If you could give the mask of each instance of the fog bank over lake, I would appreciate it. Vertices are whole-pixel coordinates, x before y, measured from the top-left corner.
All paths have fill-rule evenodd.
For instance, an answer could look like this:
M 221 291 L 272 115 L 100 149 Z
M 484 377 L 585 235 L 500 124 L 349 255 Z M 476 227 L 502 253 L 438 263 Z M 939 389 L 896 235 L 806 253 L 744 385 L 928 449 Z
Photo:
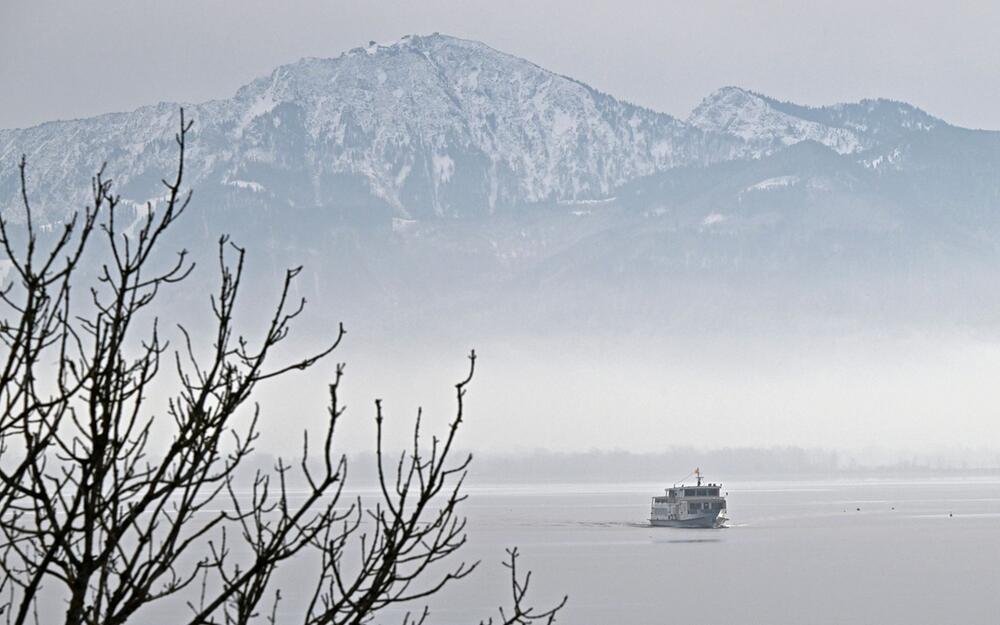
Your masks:
M 461 446 L 486 456 L 550 451 L 572 453 L 596 450 L 665 455 L 669 450 L 779 449 L 777 468 L 792 457 L 796 468 L 894 465 L 909 462 L 929 467 L 997 467 L 991 441 L 1000 440 L 1000 391 L 993 374 L 1000 369 L 1000 346 L 987 336 L 922 336 L 786 337 L 762 335 L 748 337 L 620 338 L 567 337 L 474 340 L 460 333 L 429 341 L 406 335 L 391 340 L 350 330 L 340 351 L 332 357 L 347 363 L 342 389 L 348 411 L 339 434 L 341 449 L 349 453 L 368 449 L 374 436 L 373 399 L 383 399 L 388 440 L 395 447 L 405 444 L 418 406 L 423 406 L 426 431 L 439 430 L 454 410 L 454 384 L 464 372 L 466 348 L 478 349 L 477 375 L 470 386 Z M 260 449 L 269 453 L 298 453 L 302 428 L 322 425 L 330 363 L 306 375 L 290 377 L 282 388 L 263 387 Z M 728 469 L 753 472 L 757 458 L 733 456 Z M 782 450 L 788 447 L 821 451 L 815 456 Z M 708 452 L 700 462 L 709 465 L 713 459 Z

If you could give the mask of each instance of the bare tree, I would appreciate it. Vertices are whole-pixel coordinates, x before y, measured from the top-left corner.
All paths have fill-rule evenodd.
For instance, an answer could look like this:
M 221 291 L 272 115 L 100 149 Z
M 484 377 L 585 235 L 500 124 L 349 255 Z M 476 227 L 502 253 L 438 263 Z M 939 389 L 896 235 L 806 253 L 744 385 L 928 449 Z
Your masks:
M 527 572 L 523 577 L 519 577 L 517 569 L 518 549 L 507 549 L 508 560 L 503 565 L 509 569 L 511 576 L 511 607 L 505 611 L 504 607 L 499 608 L 500 616 L 499 621 L 500 625 L 529 625 L 536 622 L 544 622 L 549 625 L 555 622 L 555 618 L 558 613 L 566 604 L 568 597 L 564 596 L 558 605 L 547 610 L 537 610 L 526 603 L 526 599 L 532 571 Z M 489 619 L 486 623 L 480 625 L 493 625 L 493 620 Z
M 219 288 L 211 299 L 211 340 L 207 349 L 185 327 L 177 327 L 178 348 L 170 348 L 155 313 L 158 294 L 188 277 L 194 266 L 183 250 L 164 269 L 156 270 L 165 234 L 187 210 L 192 194 L 182 188 L 186 139 L 191 126 L 181 113 L 178 168 L 157 205 L 147 204 L 142 222 L 133 229 L 120 225 L 119 198 L 101 169 L 92 181 L 92 205 L 66 222 L 56 234 L 42 238 L 29 202 L 25 159 L 20 164 L 24 225 L 16 227 L 0 218 L 0 241 L 14 277 L 0 292 L 9 314 L 0 324 L 0 594 L 0 609 L 10 625 L 39 621 L 39 603 L 51 597 L 65 602 L 66 625 L 113 625 L 136 622 L 145 608 L 168 599 L 184 598 L 190 612 L 174 621 L 188 624 L 278 622 L 275 573 L 281 565 L 308 566 L 309 554 L 318 565 L 313 592 L 299 619 L 305 625 L 366 623 L 390 606 L 423 600 L 474 571 L 479 563 L 451 562 L 466 541 L 465 520 L 458 511 L 470 455 L 453 462 L 455 438 L 464 417 L 464 397 L 475 370 L 475 353 L 470 353 L 468 376 L 456 385 L 457 409 L 443 438 L 423 439 L 419 411 L 410 449 L 391 461 L 383 445 L 383 410 L 378 400 L 375 408 L 379 500 L 373 504 L 343 497 L 347 461 L 336 447 L 336 429 L 345 412 L 338 399 L 345 365 L 336 365 L 325 431 L 317 444 L 304 435 L 302 456 L 294 467 L 279 460 L 273 471 L 253 474 L 248 497 L 238 487 L 238 470 L 254 452 L 261 410 L 251 400 L 257 385 L 312 366 L 339 346 L 345 334 L 342 325 L 329 344 L 295 363 L 271 364 L 276 350 L 305 306 L 290 295 L 299 268 L 287 271 L 265 330 L 254 340 L 239 334 L 234 321 L 246 252 L 223 237 L 218 241 Z M 504 625 L 553 620 L 558 608 L 540 613 L 523 605 L 530 575 L 518 578 L 516 550 L 509 552 L 514 607 L 500 614 Z M 149 403 L 156 382 L 172 368 L 178 377 L 177 390 L 165 405 L 173 435 L 160 445 L 153 434 L 155 409 Z M 81 260 L 94 241 L 103 242 L 105 260 L 89 284 Z M 308 485 L 304 500 L 291 500 L 288 484 L 294 475 Z M 403 622 L 422 623 L 428 615 L 425 607 Z

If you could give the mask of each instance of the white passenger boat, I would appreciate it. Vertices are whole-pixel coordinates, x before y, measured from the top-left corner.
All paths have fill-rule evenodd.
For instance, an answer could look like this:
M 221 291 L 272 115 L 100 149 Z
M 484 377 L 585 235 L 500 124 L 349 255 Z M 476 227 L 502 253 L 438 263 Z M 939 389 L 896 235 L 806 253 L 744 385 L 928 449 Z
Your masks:
M 652 501 L 650 521 L 651 525 L 665 527 L 708 528 L 718 527 L 725 521 L 726 503 L 725 497 L 721 495 L 721 484 L 710 483 L 704 485 L 699 469 L 695 469 L 686 479 L 692 475 L 696 477 L 696 485 L 690 486 L 681 483 L 665 490 L 665 496 L 652 497 Z

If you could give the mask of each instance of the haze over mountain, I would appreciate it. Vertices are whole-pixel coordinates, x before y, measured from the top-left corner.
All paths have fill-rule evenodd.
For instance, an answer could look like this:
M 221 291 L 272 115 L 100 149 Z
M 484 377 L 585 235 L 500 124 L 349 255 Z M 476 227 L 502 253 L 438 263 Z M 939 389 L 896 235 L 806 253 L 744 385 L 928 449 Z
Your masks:
M 244 302 L 272 301 L 284 267 L 305 265 L 295 292 L 311 302 L 296 335 L 310 348 L 343 319 L 351 334 L 342 357 L 351 362 L 353 406 L 365 406 L 372 396 L 402 397 L 439 415 L 451 412 L 446 382 L 460 375 L 464 348 L 482 350 L 481 419 L 470 425 L 468 446 L 479 449 L 559 449 L 618 448 L 657 451 L 667 446 L 875 446 L 937 453 L 933 443 L 969 449 L 996 435 L 992 374 L 1000 358 L 990 341 L 1000 329 L 1000 296 L 994 280 L 1000 263 L 1000 133 L 957 128 L 906 103 L 877 99 L 810 109 L 732 86 L 710 93 L 685 120 L 637 107 L 479 43 L 434 34 L 355 49 L 331 59 L 308 59 L 278 68 L 224 100 L 184 106 L 194 123 L 185 180 L 194 190 L 194 204 L 178 225 L 173 246 L 189 248 L 200 265 L 190 280 L 171 292 L 170 322 L 206 313 L 206 293 L 216 285 L 215 245 L 222 232 L 249 250 Z M 87 200 L 90 177 L 103 160 L 123 199 L 124 218 L 134 219 L 163 193 L 158 181 L 175 166 L 178 104 L 164 103 L 132 111 L 0 132 L 0 209 L 15 229 L 24 216 L 19 204 L 16 160 L 25 152 L 35 219 L 53 225 Z M 273 390 L 277 410 L 322 416 L 325 373 Z M 297 449 L 302 440 L 279 420 L 267 422 L 266 448 Z M 343 440 L 363 450 L 371 440 L 363 422 Z
M 781 102 L 734 86 L 710 93 L 685 121 L 636 106 L 478 43 L 437 34 L 353 49 L 333 59 L 302 59 L 242 87 L 232 98 L 185 106 L 194 126 L 186 180 L 196 191 L 197 217 L 189 220 L 189 238 L 207 243 L 224 230 L 268 260 L 269 268 L 306 263 L 310 295 L 326 304 L 336 284 L 337 314 L 419 326 L 435 321 L 542 332 L 568 326 L 664 332 L 692 326 L 818 324 L 920 323 L 943 318 L 979 326 L 995 324 L 1000 307 L 988 288 L 997 260 L 1000 133 L 959 129 L 908 104 L 880 99 L 815 108 Z M 127 112 L 0 132 L 0 207 L 9 220 L 19 221 L 16 157 L 27 154 L 34 208 L 52 223 L 86 202 L 90 177 L 104 160 L 126 204 L 138 212 L 161 194 L 159 179 L 173 167 L 178 104 L 163 103 Z

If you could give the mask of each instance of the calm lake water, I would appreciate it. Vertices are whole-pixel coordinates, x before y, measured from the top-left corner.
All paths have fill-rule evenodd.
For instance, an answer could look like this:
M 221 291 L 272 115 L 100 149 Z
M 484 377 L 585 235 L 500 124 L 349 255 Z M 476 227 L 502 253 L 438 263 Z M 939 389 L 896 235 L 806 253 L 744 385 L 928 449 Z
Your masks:
M 550 606 L 567 593 L 570 600 L 557 622 L 573 625 L 656 625 L 696 623 L 703 625 L 802 625 L 849 624 L 872 625 L 991 625 L 1000 622 L 1000 478 L 851 481 L 727 481 L 730 527 L 715 529 L 652 528 L 648 524 L 649 498 L 662 492 L 662 484 L 604 484 L 475 486 L 463 508 L 469 519 L 469 543 L 461 553 L 466 560 L 483 560 L 478 571 L 433 598 L 428 625 L 475 625 L 509 603 L 509 577 L 501 564 L 507 547 L 518 546 L 523 556 L 520 565 L 534 570 L 530 596 L 537 607 Z M 278 623 L 301 623 L 300 610 L 312 586 L 315 568 L 300 562 L 279 574 L 283 597 Z M 179 622 L 180 607 L 162 603 L 145 615 L 144 623 L 163 625 Z M 399 625 L 403 610 L 383 613 L 377 622 Z
M 522 564 L 535 570 L 531 592 L 537 605 L 547 605 L 566 593 L 570 601 L 558 622 L 582 625 L 611 625 L 680 623 L 723 624 L 971 624 L 1000 622 L 1000 480 L 954 479 L 799 482 L 726 482 L 731 527 L 713 530 L 651 528 L 647 523 L 649 497 L 662 491 L 660 484 L 473 487 L 465 509 L 470 521 L 470 543 L 464 556 L 483 560 L 482 569 L 432 602 L 431 622 L 448 624 L 475 623 L 493 613 L 504 598 L 506 578 L 501 563 L 505 547 L 517 545 L 523 554 Z

